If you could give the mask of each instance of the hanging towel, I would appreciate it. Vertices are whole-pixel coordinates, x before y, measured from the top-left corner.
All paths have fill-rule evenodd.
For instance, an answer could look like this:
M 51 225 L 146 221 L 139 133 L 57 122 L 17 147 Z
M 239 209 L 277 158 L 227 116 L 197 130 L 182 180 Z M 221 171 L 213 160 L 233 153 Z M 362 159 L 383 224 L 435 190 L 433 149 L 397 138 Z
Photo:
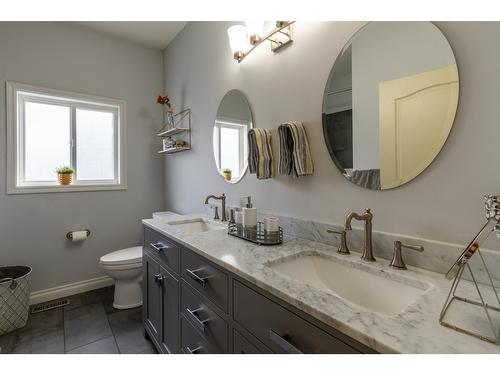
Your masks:
M 281 124 L 278 129 L 280 144 L 278 171 L 280 175 L 287 175 L 304 176 L 313 174 L 314 169 L 308 141 L 305 129 L 301 122 L 295 121 Z
M 248 131 L 248 148 L 249 146 L 248 159 L 249 171 L 253 174 L 257 174 L 257 179 L 265 179 L 274 177 L 275 173 L 274 160 L 272 151 L 271 134 L 269 130 L 257 128 L 253 128 Z

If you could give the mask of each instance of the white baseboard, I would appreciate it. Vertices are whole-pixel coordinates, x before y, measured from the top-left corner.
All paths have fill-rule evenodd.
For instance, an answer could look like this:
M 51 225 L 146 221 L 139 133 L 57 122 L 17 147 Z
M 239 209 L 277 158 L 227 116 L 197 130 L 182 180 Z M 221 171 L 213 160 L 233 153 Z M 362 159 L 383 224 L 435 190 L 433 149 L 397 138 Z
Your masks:
M 30 295 L 30 305 L 38 304 L 56 299 L 62 298 L 84 292 L 109 286 L 114 284 L 114 280 L 107 276 L 104 276 L 81 281 L 56 287 L 33 292 Z

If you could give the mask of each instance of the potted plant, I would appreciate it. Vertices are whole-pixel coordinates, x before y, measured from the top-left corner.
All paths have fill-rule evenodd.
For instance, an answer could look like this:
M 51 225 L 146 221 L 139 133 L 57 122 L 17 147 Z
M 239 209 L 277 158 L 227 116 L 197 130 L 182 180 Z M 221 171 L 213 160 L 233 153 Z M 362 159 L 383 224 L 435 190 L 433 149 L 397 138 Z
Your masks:
M 73 177 L 75 171 L 72 167 L 68 166 L 62 166 L 58 168 L 57 167 L 56 172 L 58 176 L 58 183 L 61 185 L 69 185 L 72 183 Z
M 222 170 L 224 178 L 227 181 L 231 181 L 232 177 L 232 173 L 231 169 L 227 168 L 225 168 Z

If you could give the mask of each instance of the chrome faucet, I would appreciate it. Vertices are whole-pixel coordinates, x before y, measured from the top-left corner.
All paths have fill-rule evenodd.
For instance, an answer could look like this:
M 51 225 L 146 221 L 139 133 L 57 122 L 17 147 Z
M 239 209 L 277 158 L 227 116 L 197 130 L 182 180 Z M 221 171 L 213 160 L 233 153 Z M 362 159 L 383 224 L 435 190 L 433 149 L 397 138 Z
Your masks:
M 205 204 L 208 204 L 210 199 L 221 200 L 222 202 L 221 213 L 221 217 L 222 215 L 221 221 L 227 221 L 226 212 L 226 196 L 224 193 L 220 196 L 210 195 L 206 197 L 205 202 Z M 214 217 L 214 219 L 218 219 L 218 214 L 216 210 L 216 217 Z
M 376 260 L 373 255 L 372 236 L 372 223 L 373 215 L 368 207 L 361 215 L 357 213 L 353 212 L 349 213 L 346 219 L 345 226 L 345 230 L 352 230 L 351 223 L 353 218 L 357 220 L 364 221 L 364 247 L 361 259 L 367 261 L 374 261 Z

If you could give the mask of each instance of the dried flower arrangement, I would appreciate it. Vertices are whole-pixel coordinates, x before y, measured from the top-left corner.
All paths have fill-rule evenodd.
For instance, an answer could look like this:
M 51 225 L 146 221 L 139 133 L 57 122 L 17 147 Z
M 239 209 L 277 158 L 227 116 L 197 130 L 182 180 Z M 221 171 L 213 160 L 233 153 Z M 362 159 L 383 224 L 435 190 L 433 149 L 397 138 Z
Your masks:
M 159 104 L 168 106 L 167 107 L 167 111 L 171 113 L 173 112 L 173 110 L 168 95 L 162 96 L 163 95 L 158 95 L 156 99 L 156 103 Z

